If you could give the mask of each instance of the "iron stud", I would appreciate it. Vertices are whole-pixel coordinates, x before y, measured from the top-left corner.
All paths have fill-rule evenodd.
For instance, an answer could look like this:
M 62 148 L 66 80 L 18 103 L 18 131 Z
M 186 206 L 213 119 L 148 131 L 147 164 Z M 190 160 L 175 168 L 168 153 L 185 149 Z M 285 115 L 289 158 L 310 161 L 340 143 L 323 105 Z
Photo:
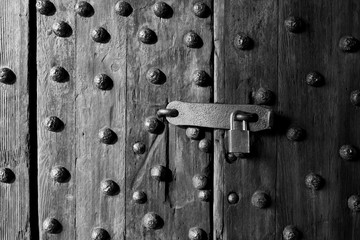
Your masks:
M 358 152 L 357 148 L 351 145 L 342 145 L 339 150 L 339 154 L 341 158 L 348 161 L 355 160 L 357 158 Z
M 194 140 L 200 139 L 198 138 L 201 137 L 201 132 L 200 128 L 194 127 L 188 127 L 186 130 L 186 135 L 189 139 Z
M 52 25 L 52 30 L 55 35 L 62 38 L 66 38 L 71 36 L 72 34 L 72 29 L 70 25 L 64 21 L 60 21 L 55 23 Z
M 7 68 L 1 68 L 0 71 L 0 82 L 6 84 L 11 84 L 15 83 L 16 79 L 16 75 L 15 74 L 11 69 Z
M 191 240 L 203 240 L 208 239 L 207 236 L 206 232 L 202 229 L 198 227 L 192 227 L 191 229 L 190 227 L 188 234 L 188 238 Z
M 211 141 L 207 139 L 203 139 L 199 141 L 198 147 L 200 151 L 207 153 L 209 153 L 212 147 L 211 146 Z
M 353 195 L 348 198 L 348 205 L 349 209 L 353 211 L 354 212 L 360 212 L 360 195 Z
M 111 238 L 109 234 L 105 229 L 101 228 L 94 228 L 92 231 L 91 235 L 91 239 L 94 240 L 110 240 Z
M 149 132 L 150 133 L 154 134 L 158 134 L 162 133 L 165 127 L 164 123 L 159 120 L 156 116 L 151 116 L 146 118 L 144 124 L 145 130 Z
M 233 153 L 228 153 L 226 156 L 226 161 L 231 164 L 232 163 L 236 161 L 237 160 L 237 156 Z
M 301 236 L 300 232 L 299 231 L 296 227 L 292 225 L 289 225 L 285 227 L 282 234 L 283 235 L 283 239 L 286 240 L 299 240 Z
M 62 67 L 60 66 L 55 66 L 51 68 L 49 74 L 49 78 L 53 81 L 57 82 L 62 83 L 69 81 L 70 77 L 69 73 Z
M 257 191 L 252 195 L 251 202 L 253 206 L 261 209 L 269 207 L 271 203 L 271 199 L 269 195 L 266 192 L 262 191 Z
M 343 36 L 339 41 L 339 48 L 344 52 L 349 52 L 349 53 L 358 51 L 360 47 L 360 41 L 354 37 L 352 36 Z
M 166 76 L 160 69 L 153 67 L 147 71 L 146 76 L 147 81 L 153 84 L 157 85 L 161 85 L 165 83 L 166 81 Z
M 203 2 L 197 2 L 199 3 L 195 3 L 193 7 L 193 11 L 194 15 L 200 18 L 205 18 L 209 17 L 209 16 L 211 12 L 210 8 Z
M 90 34 L 91 38 L 96 42 L 99 43 L 108 43 L 110 41 L 111 37 L 109 33 L 106 29 L 102 27 L 98 27 L 98 28 L 93 29 Z
M 210 80 L 211 78 L 205 71 L 201 70 L 198 70 L 194 71 L 192 78 L 193 83 L 198 86 L 202 87 L 206 87 L 210 85 Z
M 199 191 L 198 192 L 198 199 L 201 201 L 206 202 L 210 202 L 211 200 L 212 195 L 211 190 L 201 190 Z
M 55 181 L 59 183 L 63 183 L 68 182 L 71 176 L 70 172 L 64 167 L 60 166 L 56 166 L 52 168 L 50 172 L 50 177 Z
M 0 182 L 9 184 L 14 182 L 16 177 L 15 176 L 14 172 L 11 169 L 7 168 L 0 168 Z
M 133 11 L 133 9 L 129 3 L 124 1 L 120 1 L 116 3 L 115 8 L 115 12 L 119 15 L 125 17 L 126 17 L 130 16 Z
M 43 123 L 44 127 L 49 131 L 54 132 L 59 132 L 63 130 L 65 125 L 64 124 L 58 117 L 54 116 L 50 116 L 46 118 L 45 119 Z
M 234 41 L 234 45 L 237 49 L 244 50 L 251 50 L 253 48 L 254 44 L 253 40 L 247 35 L 243 33 L 239 33 L 235 36 Z
M 312 190 L 319 190 L 323 187 L 325 182 L 323 178 L 319 175 L 314 173 L 309 173 L 305 178 L 305 183 L 306 187 Z
M 50 16 L 54 15 L 56 11 L 56 7 L 55 6 L 51 1 L 47 0 L 38 0 L 36 3 L 36 8 L 37 10 L 41 15 Z
M 143 204 L 147 202 L 147 194 L 145 192 L 141 191 L 135 191 L 133 194 L 132 198 L 135 203 L 139 204 Z
M 100 139 L 101 144 L 102 143 L 111 145 L 116 143 L 118 139 L 118 138 L 115 132 L 109 128 L 106 127 L 100 130 L 98 135 Z
M 299 33 L 303 31 L 304 31 L 305 27 L 305 23 L 304 22 L 301 18 L 293 16 L 289 16 L 284 22 L 285 27 L 287 30 L 288 31 L 292 33 Z
M 157 166 L 152 167 L 150 171 L 150 174 L 152 178 L 158 181 L 170 181 L 171 179 L 171 171 L 167 168 L 161 165 L 157 165 Z
M 355 106 L 360 107 L 360 90 L 356 90 L 352 91 L 350 95 L 350 99 L 351 103 Z
M 255 104 L 260 105 L 271 105 L 274 103 L 275 95 L 273 92 L 267 89 L 263 88 L 259 88 L 254 94 L 254 100 Z
M 112 89 L 113 85 L 113 81 L 112 80 L 108 75 L 104 74 L 99 74 L 94 77 L 94 82 L 96 87 L 101 90 L 108 90 Z
M 120 189 L 119 185 L 117 183 L 110 179 L 106 179 L 102 181 L 101 180 L 100 187 L 101 191 L 106 195 L 111 196 L 117 195 L 119 193 Z
M 133 152 L 136 154 L 140 155 L 145 153 L 146 149 L 146 145 L 144 143 L 140 142 L 136 142 L 133 146 Z
M 233 192 L 232 192 L 228 194 L 228 198 L 226 199 L 228 199 L 228 203 L 231 204 L 235 204 L 239 202 L 239 197 L 237 193 Z
M 157 36 L 155 32 L 149 28 L 145 27 L 141 29 L 140 29 L 138 33 L 138 40 L 145 44 L 155 44 L 157 41 Z
M 305 130 L 299 127 L 293 126 L 288 129 L 286 134 L 287 138 L 291 141 L 301 141 L 305 139 L 306 135 L 306 134 Z
M 57 219 L 53 218 L 46 218 L 43 223 L 43 227 L 44 231 L 50 234 L 57 234 L 61 232 L 62 230 L 62 226 L 61 224 Z
M 162 227 L 164 223 L 161 217 L 157 214 L 153 212 L 148 212 L 150 213 L 145 214 L 142 221 L 145 228 L 149 230 L 154 230 L 162 228 Z
M 171 18 L 173 14 L 173 10 L 172 9 L 167 3 L 161 1 L 156 3 L 153 6 L 153 11 L 154 13 L 157 17 L 166 19 L 167 18 Z
M 201 190 L 205 189 L 208 185 L 208 177 L 204 175 L 200 174 L 195 174 L 192 179 L 192 182 L 195 189 Z
M 203 42 L 201 38 L 198 34 L 193 31 L 188 31 L 184 36 L 183 40 L 185 45 L 190 48 L 201 48 L 203 46 Z
M 323 85 L 324 83 L 324 78 L 320 73 L 313 71 L 314 72 L 309 72 L 306 76 L 306 82 L 309 86 L 318 87 Z
M 91 4 L 85 1 L 79 1 L 75 6 L 75 11 L 79 16 L 86 17 L 90 17 L 94 15 L 94 9 Z

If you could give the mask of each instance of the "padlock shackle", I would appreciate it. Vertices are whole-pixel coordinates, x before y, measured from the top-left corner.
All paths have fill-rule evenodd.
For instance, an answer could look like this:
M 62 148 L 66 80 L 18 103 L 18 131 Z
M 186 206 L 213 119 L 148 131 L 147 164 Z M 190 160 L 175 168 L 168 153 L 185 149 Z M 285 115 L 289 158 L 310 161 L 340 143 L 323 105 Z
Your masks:
M 230 129 L 234 129 L 234 122 L 237 121 L 242 121 L 243 127 L 243 129 L 247 129 L 247 122 L 252 119 L 254 115 L 251 113 L 246 112 L 239 110 L 235 110 L 237 111 L 233 111 L 230 116 Z

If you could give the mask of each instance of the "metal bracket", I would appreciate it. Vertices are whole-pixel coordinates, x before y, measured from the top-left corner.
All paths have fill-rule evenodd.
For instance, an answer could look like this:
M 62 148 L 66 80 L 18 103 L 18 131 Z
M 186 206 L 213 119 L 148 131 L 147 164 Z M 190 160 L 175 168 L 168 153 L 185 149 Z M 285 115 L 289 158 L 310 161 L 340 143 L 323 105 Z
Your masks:
M 257 117 L 254 122 L 249 121 L 249 130 L 253 132 L 271 129 L 273 122 L 273 110 L 257 105 L 245 105 L 223 104 L 194 103 L 187 103 L 179 101 L 173 101 L 168 104 L 166 108 L 170 111 L 177 113 L 175 114 L 163 114 L 169 123 L 180 126 L 193 126 L 220 129 L 230 129 L 230 125 L 229 118 L 231 113 L 238 110 L 256 115 Z M 241 115 L 238 116 L 238 120 L 241 120 Z

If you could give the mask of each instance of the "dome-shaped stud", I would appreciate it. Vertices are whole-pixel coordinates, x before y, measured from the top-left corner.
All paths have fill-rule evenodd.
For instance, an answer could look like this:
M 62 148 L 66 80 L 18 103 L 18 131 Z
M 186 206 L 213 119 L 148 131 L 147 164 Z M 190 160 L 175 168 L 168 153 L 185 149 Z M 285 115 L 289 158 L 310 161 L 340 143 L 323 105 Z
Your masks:
M 252 195 L 251 202 L 254 207 L 262 209 L 265 208 L 269 207 L 271 203 L 271 199 L 270 197 L 266 192 L 262 191 L 257 191 Z
M 115 8 L 115 12 L 119 15 L 125 17 L 126 17 L 130 16 L 133 11 L 133 9 L 131 5 L 127 2 L 123 1 L 120 1 L 116 3 Z
M 207 234 L 204 230 L 198 227 L 192 227 L 191 229 L 190 227 L 188 234 L 188 238 L 191 240 L 204 240 L 208 239 Z
M 254 41 L 247 35 L 243 33 L 238 33 L 234 38 L 234 44 L 235 48 L 242 50 L 250 50 L 252 49 L 254 45 Z
M 228 199 L 228 203 L 231 204 L 235 204 L 239 202 L 239 197 L 237 193 L 233 192 L 231 192 L 230 194 L 229 192 L 227 199 Z
M 360 195 L 353 195 L 348 198 L 348 206 L 351 211 L 356 212 L 360 212 Z
M 109 240 L 111 239 L 110 235 L 105 229 L 101 228 L 94 228 L 92 231 L 91 235 L 91 239 L 94 240 Z
M 143 204 L 147 202 L 147 194 L 145 192 L 141 191 L 135 191 L 132 196 L 133 201 L 138 204 Z
M 305 139 L 306 135 L 306 134 L 305 130 L 299 127 L 293 126 L 288 129 L 286 135 L 288 139 L 288 140 L 293 141 L 301 141 Z
M 172 9 L 167 3 L 160 1 L 161 2 L 156 2 L 153 6 L 153 11 L 154 13 L 157 17 L 166 19 L 167 18 L 171 18 L 173 14 L 173 10 Z
M 149 28 L 145 27 L 141 29 L 140 29 L 138 33 L 138 40 L 141 42 L 145 44 L 155 44 L 157 41 L 157 36 L 155 32 Z
M 203 152 L 208 153 L 210 152 L 212 148 L 212 144 L 210 140 L 206 139 L 202 139 L 201 141 L 200 139 L 198 146 L 199 150 Z
M 226 156 L 226 161 L 231 164 L 232 163 L 233 163 L 237 160 L 237 156 L 233 153 L 228 153 Z
M 140 155 L 145 153 L 146 149 L 146 145 L 142 142 L 136 142 L 133 146 L 133 152 L 136 154 Z
M 5 183 L 9 184 L 14 182 L 16 177 L 15 176 L 14 172 L 10 169 L 8 168 L 0 168 L 0 181 L 1 183 Z
M 360 90 L 355 90 L 351 92 L 350 97 L 350 102 L 355 106 L 360 107 Z
M 101 143 L 107 144 L 111 145 L 116 143 L 118 139 L 117 135 L 114 131 L 109 128 L 106 127 L 100 130 L 98 135 Z
M 59 66 L 55 66 L 51 68 L 49 74 L 49 78 L 53 81 L 57 82 L 62 83 L 69 81 L 70 77 L 69 73 L 63 67 Z
M 306 187 L 312 190 L 319 190 L 323 187 L 325 182 L 323 178 L 319 175 L 314 173 L 309 173 L 305 178 L 305 183 Z
M 289 16 L 284 22 L 285 28 L 286 28 L 288 32 L 295 33 L 299 33 L 304 31 L 305 29 L 305 25 L 304 21 L 301 18 L 293 16 Z
M 150 171 L 150 174 L 152 178 L 158 181 L 170 181 L 171 179 L 171 171 L 167 168 L 161 165 L 157 165 L 157 166 L 152 167 Z
M 358 149 L 351 145 L 344 145 L 340 147 L 339 152 L 340 157 L 345 160 L 350 161 L 355 160 L 357 158 L 358 154 Z
M 152 67 L 147 71 L 146 76 L 147 81 L 153 84 L 157 85 L 161 85 L 165 83 L 166 81 L 166 75 L 158 68 Z
M 283 238 L 285 240 L 299 240 L 301 238 L 301 234 L 298 229 L 294 226 L 293 225 L 290 225 L 286 226 L 283 230 L 283 234 L 282 232 Z
M 91 38 L 96 42 L 99 43 L 108 43 L 110 41 L 111 37 L 109 33 L 106 29 L 102 27 L 98 27 L 98 28 L 93 29 L 90 34 Z
M 59 132 L 63 130 L 65 125 L 64 124 L 58 117 L 54 116 L 50 116 L 46 118 L 45 117 L 43 124 L 45 128 L 49 131 L 54 132 Z
M 70 25 L 64 21 L 60 21 L 55 23 L 52 25 L 52 30 L 55 35 L 62 38 L 66 38 L 71 36 L 72 34 L 72 29 Z
M 195 174 L 192 179 L 192 183 L 195 189 L 201 190 L 205 189 L 208 185 L 208 177 L 204 175 L 200 174 Z
M 62 226 L 60 222 L 56 219 L 54 218 L 48 218 L 44 220 L 43 225 L 43 229 L 46 233 L 53 234 L 57 234 L 61 232 L 62 230 Z
M 161 217 L 157 214 L 153 212 L 148 212 L 150 213 L 145 214 L 142 220 L 143 225 L 146 229 L 150 230 L 154 230 L 162 228 L 162 227 L 164 223 Z
M 344 52 L 355 52 L 359 50 L 360 46 L 360 41 L 354 37 L 352 36 L 343 36 L 339 41 L 339 48 Z
M 158 134 L 162 133 L 165 127 L 164 123 L 161 121 L 155 116 L 151 116 L 146 118 L 144 124 L 145 130 L 149 132 L 150 133 L 154 134 Z
M 184 36 L 183 40 L 185 45 L 189 48 L 201 48 L 203 46 L 203 42 L 201 38 L 198 34 L 193 31 L 188 31 Z
M 210 16 L 211 12 L 210 8 L 203 2 L 198 2 L 193 5 L 193 11 L 194 15 L 200 18 L 206 18 Z
M 106 195 L 110 196 L 114 196 L 118 194 L 120 190 L 120 188 L 118 184 L 114 181 L 110 179 L 106 179 L 102 181 L 101 180 L 100 187 L 101 191 Z
M 11 69 L 7 68 L 1 68 L 0 71 L 0 82 L 6 84 L 11 84 L 15 83 L 16 79 L 16 75 L 15 74 Z
M 314 72 L 309 72 L 306 76 L 306 84 L 310 85 L 308 86 L 319 87 L 321 86 L 325 83 L 324 78 L 320 73 L 313 71 Z
M 211 77 L 205 71 L 201 70 L 197 70 L 193 72 L 192 79 L 193 83 L 198 86 L 202 87 L 206 87 L 211 85 Z
M 201 135 L 201 131 L 200 128 L 194 127 L 188 127 L 186 130 L 186 135 L 189 139 L 194 140 L 196 140 L 200 138 L 202 134 Z
M 254 100 L 254 103 L 258 105 L 272 105 L 274 102 L 275 98 L 275 94 L 271 91 L 267 89 L 263 88 L 259 88 L 254 94 L 253 96 Z
M 64 183 L 69 181 L 71 176 L 70 172 L 64 167 L 60 166 L 56 166 L 52 168 L 50 172 L 50 177 L 55 181 L 59 183 Z
M 97 75 L 94 78 L 94 83 L 97 88 L 101 90 L 111 90 L 113 86 L 113 82 L 111 78 L 107 75 L 102 73 Z
M 56 11 L 56 7 L 55 6 L 51 1 L 47 0 L 38 0 L 36 3 L 36 8 L 37 10 L 41 15 L 50 16 L 54 15 Z
M 211 190 L 201 190 L 199 191 L 198 192 L 198 199 L 201 201 L 206 202 L 210 202 L 212 197 L 212 194 Z
M 75 11 L 79 16 L 86 17 L 90 17 L 94 15 L 94 9 L 91 4 L 85 1 L 79 1 L 75 6 Z

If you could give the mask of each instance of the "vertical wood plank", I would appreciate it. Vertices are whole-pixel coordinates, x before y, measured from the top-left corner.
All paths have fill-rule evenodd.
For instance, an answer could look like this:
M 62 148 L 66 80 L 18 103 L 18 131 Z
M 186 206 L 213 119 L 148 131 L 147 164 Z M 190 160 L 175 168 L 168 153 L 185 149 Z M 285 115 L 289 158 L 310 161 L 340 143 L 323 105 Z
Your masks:
M 29 181 L 29 124 L 28 61 L 29 26 L 29 5 L 28 1 L 10 1 L 6 0 L 2 1 L 0 27 L 0 68 L 9 68 L 16 74 L 16 81 L 11 84 L 0 83 L 0 168 L 10 168 L 16 177 L 9 183 L 0 183 L 0 214 L 1 218 L 0 225 L 0 239 L 8 240 L 13 239 L 30 239 L 31 229 L 30 230 Z

